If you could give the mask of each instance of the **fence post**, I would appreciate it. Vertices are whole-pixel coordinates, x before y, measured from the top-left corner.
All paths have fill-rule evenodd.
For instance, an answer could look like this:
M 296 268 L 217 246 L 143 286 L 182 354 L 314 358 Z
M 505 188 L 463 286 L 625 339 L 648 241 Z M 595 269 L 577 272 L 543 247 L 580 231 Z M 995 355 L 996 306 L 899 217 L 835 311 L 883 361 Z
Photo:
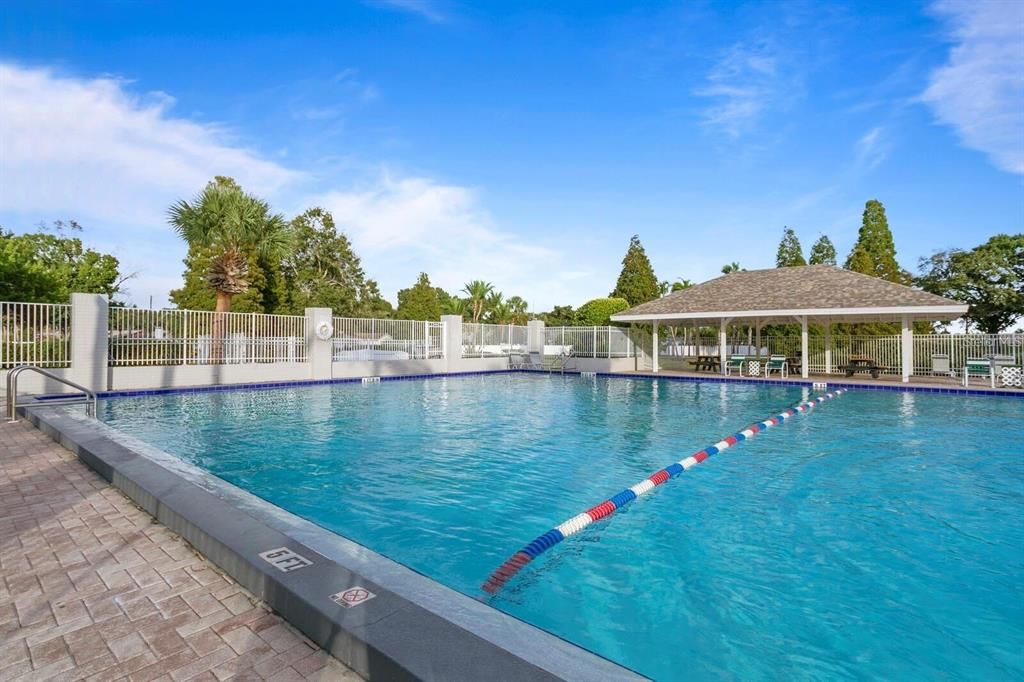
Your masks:
M 909 378 L 913 372 L 913 343 L 911 322 L 908 315 L 903 315 L 901 322 L 901 337 L 900 341 L 901 351 L 901 379 L 903 383 L 909 382 Z
M 831 321 L 827 321 L 824 325 L 824 341 L 825 347 L 824 354 L 825 372 L 827 376 L 832 373 L 832 325 Z
M 316 336 L 317 326 L 325 322 L 333 327 L 333 311 L 329 308 L 305 308 L 306 324 L 306 354 L 312 380 L 324 380 L 333 378 L 333 339 L 321 340 Z
M 72 380 L 94 391 L 106 391 L 108 386 L 108 303 L 105 295 L 73 293 L 71 297 L 71 365 L 69 375 Z
M 441 320 L 443 327 L 442 337 L 444 345 L 444 372 L 456 371 L 461 364 L 462 356 L 463 328 L 463 318 L 459 315 L 442 315 Z

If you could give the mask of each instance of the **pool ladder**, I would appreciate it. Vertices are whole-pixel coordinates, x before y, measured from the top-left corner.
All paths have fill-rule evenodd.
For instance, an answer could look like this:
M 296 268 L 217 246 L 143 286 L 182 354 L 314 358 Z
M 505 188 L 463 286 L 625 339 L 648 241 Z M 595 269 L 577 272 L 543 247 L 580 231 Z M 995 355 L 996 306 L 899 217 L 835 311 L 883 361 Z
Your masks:
M 96 413 L 97 398 L 96 393 L 74 382 L 34 365 L 19 365 L 9 371 L 7 377 L 7 408 L 9 423 L 18 422 L 17 411 L 18 404 L 17 397 L 17 381 L 20 374 L 26 371 L 31 371 L 37 373 L 57 382 L 81 391 L 84 395 L 74 395 L 64 398 L 49 400 L 43 404 L 50 406 L 57 405 L 70 405 L 85 404 L 87 417 L 95 417 Z

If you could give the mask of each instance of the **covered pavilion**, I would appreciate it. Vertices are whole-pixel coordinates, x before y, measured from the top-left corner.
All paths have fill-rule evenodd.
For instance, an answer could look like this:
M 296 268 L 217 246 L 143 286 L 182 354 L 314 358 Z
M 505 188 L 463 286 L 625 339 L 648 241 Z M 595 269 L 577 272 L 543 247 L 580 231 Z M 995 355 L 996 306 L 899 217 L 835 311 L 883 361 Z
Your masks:
M 829 265 L 807 265 L 731 273 L 626 310 L 611 317 L 616 322 L 644 323 L 653 325 L 652 372 L 658 372 L 658 325 L 679 325 L 701 327 L 719 327 L 719 356 L 723 369 L 726 363 L 727 329 L 728 324 L 744 324 L 759 329 L 766 324 L 801 324 L 801 375 L 808 378 L 808 324 L 821 324 L 825 331 L 825 373 L 831 372 L 831 323 L 899 322 L 901 326 L 900 370 L 903 383 L 909 381 L 912 367 L 912 324 L 916 321 L 950 321 L 967 313 L 967 305 L 910 287 Z

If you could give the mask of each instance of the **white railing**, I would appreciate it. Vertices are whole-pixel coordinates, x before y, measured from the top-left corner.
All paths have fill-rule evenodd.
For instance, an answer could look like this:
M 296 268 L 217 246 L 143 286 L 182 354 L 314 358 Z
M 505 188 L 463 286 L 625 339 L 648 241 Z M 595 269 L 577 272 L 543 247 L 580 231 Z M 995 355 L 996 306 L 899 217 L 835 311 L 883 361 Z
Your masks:
M 504 325 L 480 323 L 464 323 L 462 327 L 462 357 L 469 358 L 494 357 L 508 356 L 515 354 L 525 354 L 527 350 L 527 326 L 508 324 Z
M 301 362 L 306 360 L 305 316 L 182 310 L 153 310 L 126 308 L 110 308 L 109 313 L 108 338 L 109 362 L 111 366 L 178 365 L 189 364 L 227 364 Z
M 334 317 L 333 322 L 334 329 L 333 346 L 333 362 L 426 359 L 439 359 L 444 357 L 443 336 L 443 325 L 439 322 Z
M 617 358 L 632 357 L 634 349 L 632 340 L 627 329 L 608 326 L 598 327 L 557 327 L 545 328 L 545 355 L 570 355 L 586 358 Z
M 66 304 L 0 302 L 0 369 L 8 369 L 17 365 L 30 364 L 42 367 L 70 367 L 71 306 Z

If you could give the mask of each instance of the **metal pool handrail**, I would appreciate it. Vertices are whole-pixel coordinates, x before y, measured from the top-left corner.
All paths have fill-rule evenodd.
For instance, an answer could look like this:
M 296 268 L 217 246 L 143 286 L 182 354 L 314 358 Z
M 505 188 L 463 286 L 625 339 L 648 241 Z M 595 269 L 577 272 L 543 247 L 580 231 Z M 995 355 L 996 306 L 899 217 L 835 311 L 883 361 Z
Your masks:
M 539 536 L 522 548 L 491 573 L 481 588 L 488 593 L 495 594 L 526 565 L 541 554 L 568 537 L 579 532 L 596 521 L 610 515 L 630 502 L 649 492 L 669 479 L 702 462 L 711 456 L 786 420 L 797 413 L 808 411 L 825 401 L 844 394 L 845 389 L 837 389 L 809 401 L 788 409 L 772 417 L 754 424 L 682 460 L 656 472 L 644 480 Z
M 86 414 L 90 417 L 95 417 L 96 413 L 97 397 L 96 393 L 81 385 L 34 365 L 21 365 L 9 370 L 7 377 L 7 407 L 9 422 L 13 423 L 18 421 L 17 416 L 17 379 L 22 372 L 32 371 L 58 382 L 79 390 L 85 394 L 84 402 L 86 406 Z M 62 404 L 78 404 L 82 401 L 74 397 L 66 399 L 61 399 L 50 402 L 49 405 Z

